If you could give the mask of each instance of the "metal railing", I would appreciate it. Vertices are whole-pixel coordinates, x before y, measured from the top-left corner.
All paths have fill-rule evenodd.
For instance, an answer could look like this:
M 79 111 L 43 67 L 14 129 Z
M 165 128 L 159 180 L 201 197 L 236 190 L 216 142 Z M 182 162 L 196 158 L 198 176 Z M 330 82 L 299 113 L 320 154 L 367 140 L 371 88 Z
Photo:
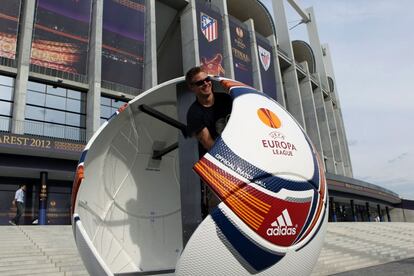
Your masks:
M 72 81 L 82 83 L 88 83 L 88 79 L 86 75 L 82 75 L 73 73 L 65 72 L 49 68 L 31 64 L 30 67 L 30 71 L 36 73 L 42 74 L 55 77 Z
M 32 135 L 45 137 L 56 138 L 73 141 L 86 142 L 86 130 L 84 129 L 74 127 L 58 125 L 44 122 L 26 121 L 13 120 L 10 118 L 4 117 L 0 117 L 0 131 L 7 132 L 12 132 L 16 134 L 28 134 Z
M 1 57 L 0 58 L 0 65 L 8 67 L 17 68 L 17 61 L 16 59 L 12 59 Z
M 139 89 L 137 88 L 131 87 L 116 83 L 102 80 L 101 84 L 102 88 L 108 89 L 108 90 L 121 92 L 132 95 L 136 96 L 143 92 L 143 89 Z

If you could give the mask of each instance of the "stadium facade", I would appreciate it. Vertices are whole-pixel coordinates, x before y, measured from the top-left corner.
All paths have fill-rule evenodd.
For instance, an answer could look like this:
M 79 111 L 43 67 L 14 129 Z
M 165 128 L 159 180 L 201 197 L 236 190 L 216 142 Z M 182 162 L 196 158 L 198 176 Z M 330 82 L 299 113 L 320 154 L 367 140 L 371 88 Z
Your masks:
M 327 177 L 330 197 L 330 221 L 371 221 L 378 217 L 383 221 L 413 221 L 412 202 L 406 201 L 391 191 L 353 178 L 352 167 L 337 88 L 328 46 L 320 43 L 313 8 L 303 9 L 294 1 L 272 0 L 273 9 L 269 10 L 257 0 L 80 0 L 1 0 L 0 13 L 0 224 L 6 224 L 16 211 L 11 202 L 18 184 L 26 184 L 28 188 L 26 204 L 25 223 L 30 223 L 37 218 L 40 210 L 45 211 L 50 224 L 70 224 L 70 197 L 76 165 L 84 146 L 94 133 L 117 109 L 143 91 L 165 81 L 182 76 L 192 66 L 201 65 L 212 74 L 239 80 L 271 96 L 289 111 L 308 134 L 323 160 Z M 291 40 L 284 5 L 291 5 L 300 16 L 308 31 L 309 41 Z

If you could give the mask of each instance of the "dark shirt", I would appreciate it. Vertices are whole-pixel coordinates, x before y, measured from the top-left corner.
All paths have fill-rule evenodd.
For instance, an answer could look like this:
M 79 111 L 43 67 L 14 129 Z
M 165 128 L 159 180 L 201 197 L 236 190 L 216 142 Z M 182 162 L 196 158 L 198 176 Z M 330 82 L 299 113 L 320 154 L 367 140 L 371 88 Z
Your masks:
M 187 113 L 187 126 L 189 135 L 193 136 L 197 134 L 205 127 L 209 130 L 210 134 L 214 140 L 220 135 L 224 128 L 227 122 L 232 109 L 232 99 L 230 95 L 223 93 L 214 93 L 215 98 L 214 103 L 211 107 L 205 107 L 196 100 L 190 107 Z M 199 142 L 199 153 L 201 157 L 206 151 Z

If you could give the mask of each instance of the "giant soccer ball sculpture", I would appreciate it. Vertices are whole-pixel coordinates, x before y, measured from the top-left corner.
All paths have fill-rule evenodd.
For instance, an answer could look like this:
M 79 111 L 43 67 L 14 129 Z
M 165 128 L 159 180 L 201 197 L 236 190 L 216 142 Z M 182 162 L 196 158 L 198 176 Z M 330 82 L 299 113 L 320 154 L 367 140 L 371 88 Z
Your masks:
M 164 155 L 155 170 L 152 159 L 154 144 L 172 145 L 177 141 L 178 130 L 169 126 L 147 113 L 142 107 L 147 106 L 177 121 L 175 86 L 183 79 L 172 80 L 141 94 L 124 107 L 95 134 L 86 147 L 79 164 L 73 190 L 73 226 L 76 243 L 86 267 L 92 275 L 109 275 L 143 271 L 147 275 L 309 275 L 317 261 L 326 229 L 327 187 L 322 164 L 315 149 L 304 131 L 288 112 L 272 99 L 250 87 L 230 79 L 216 78 L 214 82 L 215 91 L 230 94 L 233 99 L 233 106 L 230 118 L 222 134 L 216 141 L 213 148 L 194 165 L 193 169 L 222 201 L 198 226 L 187 243 L 183 245 L 179 174 L 179 159 L 177 151 L 173 149 Z

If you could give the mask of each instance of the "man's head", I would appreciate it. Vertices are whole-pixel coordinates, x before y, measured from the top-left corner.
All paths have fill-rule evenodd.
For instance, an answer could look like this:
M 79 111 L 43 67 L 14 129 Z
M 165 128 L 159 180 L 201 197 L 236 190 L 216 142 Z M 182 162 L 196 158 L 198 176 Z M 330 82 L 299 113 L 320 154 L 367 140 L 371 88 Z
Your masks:
M 24 191 L 26 191 L 26 185 L 24 184 L 19 187 Z
M 208 97 L 212 92 L 212 84 L 210 79 L 207 73 L 202 70 L 202 68 L 197 66 L 190 69 L 186 74 L 186 82 L 190 89 L 195 93 L 197 97 Z

